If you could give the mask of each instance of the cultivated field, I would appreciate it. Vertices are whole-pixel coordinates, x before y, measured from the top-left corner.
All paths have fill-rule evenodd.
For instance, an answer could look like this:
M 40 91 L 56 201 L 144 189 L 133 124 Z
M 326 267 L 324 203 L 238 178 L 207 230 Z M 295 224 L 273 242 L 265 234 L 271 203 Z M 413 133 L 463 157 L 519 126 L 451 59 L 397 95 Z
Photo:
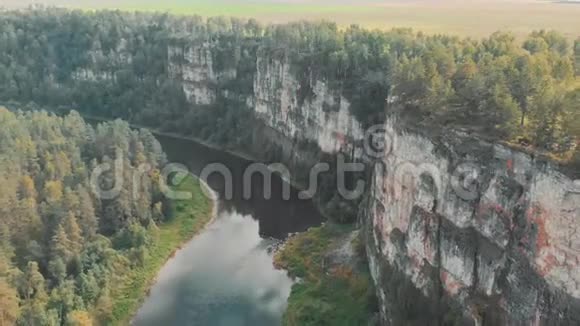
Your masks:
M 181 14 L 198 14 L 204 16 L 225 15 L 243 17 L 254 17 L 263 22 L 276 23 L 305 19 L 310 20 L 332 20 L 343 26 L 354 23 L 373 28 L 411 27 L 430 33 L 448 33 L 479 38 L 490 34 L 498 30 L 509 30 L 522 37 L 534 29 L 556 29 L 571 38 L 580 37 L 580 0 L 563 1 L 519 0 L 329 0 L 1 0 L 0 5 L 9 8 L 26 6 L 32 3 L 38 3 L 87 9 L 115 8 L 126 10 L 158 10 Z

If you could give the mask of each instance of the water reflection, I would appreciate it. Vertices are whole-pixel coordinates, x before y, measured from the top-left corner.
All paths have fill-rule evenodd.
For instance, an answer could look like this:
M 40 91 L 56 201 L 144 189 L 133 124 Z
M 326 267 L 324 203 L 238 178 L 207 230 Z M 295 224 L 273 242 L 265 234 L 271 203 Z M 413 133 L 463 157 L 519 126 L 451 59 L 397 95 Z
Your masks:
M 252 198 L 244 200 L 242 194 L 243 171 L 252 162 L 185 140 L 159 137 L 163 148 L 172 162 L 185 164 L 197 176 L 207 164 L 217 162 L 225 165 L 233 174 L 234 195 L 232 200 L 219 200 L 219 217 L 208 229 L 196 237 L 181 250 L 160 271 L 158 280 L 151 290 L 150 295 L 134 319 L 134 325 L 141 326 L 175 325 L 226 326 L 264 326 L 279 325 L 292 284 L 285 272 L 273 269 L 271 249 L 290 233 L 305 231 L 308 227 L 321 224 L 322 219 L 311 201 L 298 199 L 296 190 L 292 189 L 291 200 L 282 200 L 283 179 L 272 177 L 272 198 L 264 199 L 261 179 L 252 183 Z M 223 194 L 224 180 L 220 175 L 209 177 L 208 184 L 218 193 Z
M 151 290 L 150 296 L 140 310 L 133 324 L 141 326 L 176 325 L 205 325 L 244 326 L 277 325 L 286 306 L 292 283 L 284 271 L 275 270 L 272 265 L 272 258 L 268 248 L 276 244 L 276 240 L 261 238 L 258 233 L 259 223 L 255 220 L 237 213 L 224 211 L 219 217 L 207 230 L 193 240 L 175 255 L 160 272 L 156 285 Z
M 263 179 L 260 173 L 253 174 L 251 186 L 251 198 L 244 200 L 242 180 L 245 169 L 253 163 L 222 151 L 212 149 L 191 141 L 164 137 L 158 137 L 171 162 L 185 164 L 193 174 L 198 175 L 208 164 L 217 163 L 223 164 L 231 173 L 233 177 L 233 199 L 221 201 L 221 205 L 228 208 L 249 216 L 259 221 L 259 231 L 262 236 L 283 239 L 290 233 L 301 232 L 314 225 L 319 225 L 323 220 L 311 200 L 298 199 L 299 192 L 291 187 L 290 200 L 283 200 L 282 196 L 285 182 L 276 175 L 272 176 L 270 187 L 271 198 L 264 199 Z M 225 182 L 223 176 L 216 174 L 211 174 L 207 180 L 211 188 L 224 197 Z

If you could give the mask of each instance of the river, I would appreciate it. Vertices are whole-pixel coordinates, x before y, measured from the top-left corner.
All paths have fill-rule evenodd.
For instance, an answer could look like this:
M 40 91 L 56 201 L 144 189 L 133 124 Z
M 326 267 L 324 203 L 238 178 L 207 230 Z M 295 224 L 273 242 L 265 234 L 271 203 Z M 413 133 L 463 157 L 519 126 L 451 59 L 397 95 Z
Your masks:
M 213 173 L 207 180 L 210 187 L 220 195 L 217 219 L 201 233 L 184 246 L 159 272 L 157 281 L 151 289 L 150 294 L 133 320 L 133 325 L 140 326 L 176 325 L 225 326 L 279 326 L 293 282 L 284 271 L 276 270 L 272 264 L 273 249 L 291 233 L 304 231 L 309 227 L 322 224 L 323 219 L 311 201 L 298 199 L 298 190 L 291 188 L 290 200 L 284 200 L 282 190 L 288 186 L 280 177 L 273 175 L 271 185 L 271 197 L 266 199 L 263 179 L 257 172 L 251 180 L 251 197 L 243 196 L 243 172 L 252 162 L 219 150 L 212 149 L 192 141 L 159 136 L 159 140 L 170 161 L 186 165 L 194 175 L 199 175 L 204 167 L 212 163 L 224 164 L 233 174 L 233 190 L 231 199 L 226 199 L 226 184 L 222 176 Z

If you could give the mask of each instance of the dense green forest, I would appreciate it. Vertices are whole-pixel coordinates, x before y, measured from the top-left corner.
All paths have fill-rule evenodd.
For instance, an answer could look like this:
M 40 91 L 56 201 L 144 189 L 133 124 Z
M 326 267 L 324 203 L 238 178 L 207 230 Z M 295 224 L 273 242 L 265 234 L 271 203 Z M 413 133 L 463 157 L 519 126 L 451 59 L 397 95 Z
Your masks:
M 149 131 L 132 131 L 126 122 L 116 121 L 93 127 L 85 123 L 78 113 L 73 112 L 62 118 L 43 112 L 12 112 L 0 107 L 0 226 L 0 325 L 77 325 L 108 324 L 112 317 L 115 289 L 121 285 L 123 275 L 143 264 L 149 254 L 158 224 L 165 222 L 170 215 L 160 191 L 158 178 L 153 177 L 165 158 L 159 144 Z M 123 179 L 122 189 L 117 197 L 109 200 L 98 197 L 90 184 L 91 172 L 98 164 L 112 163 L 112 159 L 122 162 L 122 171 L 116 171 Z M 141 164 L 148 164 L 152 169 L 150 173 L 144 173 L 136 187 L 133 174 Z M 106 190 L 114 184 L 114 171 L 109 171 L 98 180 Z M 116 157 L 117 149 L 124 153 L 123 158 Z
M 380 122 L 384 117 L 386 99 L 390 99 L 391 110 L 411 116 L 413 121 L 433 126 L 459 126 L 498 138 L 533 146 L 568 159 L 573 155 L 580 128 L 580 90 L 576 72 L 579 66 L 580 40 L 573 43 L 554 31 L 537 31 L 521 42 L 508 32 L 499 32 L 479 41 L 442 35 L 427 35 L 404 29 L 387 31 L 369 30 L 354 26 L 342 30 L 332 23 L 295 23 L 282 25 L 262 26 L 254 20 L 218 17 L 205 20 L 199 17 L 108 11 L 86 12 L 55 9 L 0 13 L 0 100 L 26 102 L 32 101 L 55 107 L 74 107 L 89 113 L 107 117 L 119 117 L 153 127 L 175 131 L 232 146 L 246 145 L 253 121 L 246 101 L 252 94 L 258 56 L 290 63 L 294 74 L 302 84 L 298 91 L 303 101 L 312 96 L 312 82 L 320 79 L 346 96 L 353 112 L 365 124 Z M 170 74 L 169 65 L 182 63 L 183 57 L 169 55 L 168 47 L 194 46 L 207 46 L 211 51 L 213 70 L 217 73 L 234 70 L 235 77 L 212 80 L 209 86 L 216 91 L 217 99 L 211 104 L 198 106 L 212 109 L 193 110 L 183 91 L 181 81 Z
M 0 12 L 0 102 L 35 103 L 53 109 L 75 109 L 84 114 L 125 120 L 197 137 L 225 146 L 239 148 L 248 145 L 255 121 L 247 100 L 252 97 L 258 57 L 288 62 L 301 86 L 298 91 L 302 102 L 313 96 L 313 82 L 320 79 L 349 100 L 352 112 L 365 126 L 382 121 L 389 112 L 399 114 L 418 124 L 440 128 L 459 127 L 554 154 L 558 158 L 580 162 L 580 82 L 580 39 L 574 43 L 553 31 L 537 31 L 521 42 L 509 33 L 499 32 L 479 41 L 442 35 L 428 35 L 402 28 L 389 31 L 367 30 L 354 25 L 343 30 L 328 22 L 262 26 L 254 20 L 192 17 L 110 11 L 85 12 L 56 9 Z M 120 276 L 140 268 L 155 270 L 146 264 L 157 228 L 171 217 L 171 204 L 164 201 L 154 174 L 165 158 L 158 143 L 148 131 L 132 131 L 126 123 L 117 121 L 93 127 L 85 123 L 76 112 L 61 118 L 42 112 L 10 112 L 0 108 L 0 308 L 0 325 L 70 325 L 111 324 L 116 313 L 115 288 Z M 182 48 L 191 45 L 208 46 L 216 74 L 234 70 L 233 76 L 209 81 L 217 97 L 211 104 L 195 105 L 188 103 L 181 81 L 172 74 L 169 66 L 182 64 L 184 58 L 170 55 L 169 47 Z M 98 163 L 113 163 L 117 148 L 127 155 L 123 158 L 124 187 L 119 198 L 101 201 L 90 190 L 89 173 Z M 132 172 L 143 163 L 154 169 L 138 189 L 131 188 Z

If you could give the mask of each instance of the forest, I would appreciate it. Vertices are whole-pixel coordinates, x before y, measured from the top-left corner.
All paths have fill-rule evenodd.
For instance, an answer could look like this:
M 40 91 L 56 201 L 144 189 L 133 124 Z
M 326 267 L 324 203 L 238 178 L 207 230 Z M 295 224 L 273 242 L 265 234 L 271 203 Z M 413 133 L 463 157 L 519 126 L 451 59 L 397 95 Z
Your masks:
M 580 86 L 577 75 L 580 65 L 580 38 L 574 42 L 554 31 L 534 31 L 523 42 L 508 32 L 498 32 L 480 40 L 442 35 L 429 35 L 407 29 L 367 30 L 354 25 L 340 30 L 336 24 L 302 22 L 279 25 L 262 25 L 254 20 L 220 17 L 205 19 L 195 16 L 107 11 L 85 12 L 60 9 L 39 9 L 19 12 L 9 11 L 0 13 L 0 101 L 34 102 L 55 108 L 75 108 L 81 112 L 106 117 L 118 118 L 205 139 L 225 146 L 240 147 L 248 143 L 253 121 L 246 99 L 252 96 L 257 56 L 289 62 L 297 79 L 301 81 L 300 98 L 307 101 L 312 94 L 312 84 L 317 80 L 323 81 L 350 100 L 352 113 L 364 124 L 380 123 L 385 115 L 385 101 L 389 99 L 390 110 L 412 118 L 415 123 L 446 128 L 464 128 L 501 140 L 533 147 L 566 161 L 579 156 L 576 144 L 580 131 Z M 212 104 L 196 105 L 188 102 L 179 79 L 172 74 L 169 66 L 182 63 L 183 57 L 169 55 L 168 48 L 197 45 L 208 45 L 211 51 L 213 70 L 218 74 L 234 69 L 236 77 L 212 80 L 209 85 L 218 96 Z
M 342 31 L 333 23 L 297 23 L 263 26 L 256 21 L 220 17 L 207 19 L 163 14 L 125 13 L 114 11 L 83 12 L 55 9 L 18 12 L 4 12 L 0 21 L 0 100 L 39 103 L 56 107 L 71 107 L 101 116 L 117 117 L 216 141 L 235 140 L 238 146 L 248 130 L 243 123 L 251 123 L 245 101 L 251 95 L 257 55 L 289 61 L 303 85 L 299 91 L 305 101 L 312 93 L 308 91 L 314 80 L 323 80 L 346 96 L 352 104 L 353 113 L 365 124 L 378 122 L 384 115 L 386 98 L 395 100 L 397 109 L 412 116 L 414 120 L 445 126 L 461 126 L 510 141 L 517 141 L 560 154 L 572 155 L 579 129 L 579 86 L 576 71 L 580 54 L 580 39 L 573 44 L 564 36 L 552 31 L 533 32 L 523 43 L 507 32 L 499 32 L 479 41 L 442 35 L 427 35 L 402 28 L 389 31 L 367 30 L 354 25 Z M 191 110 L 179 82 L 169 72 L 169 65 L 181 60 L 168 54 L 168 46 L 178 47 L 196 43 L 210 44 L 213 68 L 217 73 L 232 69 L 236 71 L 236 78 L 215 81 L 211 86 L 217 90 L 218 98 L 211 106 L 217 110 Z M 80 73 L 88 71 L 92 78 L 79 78 Z
M 151 132 L 132 130 L 127 123 L 118 120 L 93 127 L 82 120 L 81 114 L 124 120 L 207 140 L 222 146 L 239 149 L 248 146 L 255 121 L 250 104 L 258 57 L 288 62 L 301 86 L 298 91 L 302 102 L 312 98 L 314 81 L 321 80 L 348 99 L 352 113 L 364 126 L 382 122 L 388 114 L 397 114 L 416 124 L 440 129 L 458 128 L 549 154 L 560 160 L 580 164 L 580 38 L 574 42 L 554 31 L 536 31 L 521 41 L 508 32 L 498 32 L 480 40 L 442 35 L 429 35 L 408 29 L 368 30 L 355 25 L 342 29 L 329 22 L 302 22 L 279 25 L 263 25 L 254 20 L 220 17 L 205 19 L 194 16 L 108 11 L 85 12 L 57 9 L 0 12 L 0 101 L 21 108 L 38 105 L 57 111 L 79 110 L 62 117 L 44 112 L 0 110 L 0 304 L 0 325 L 76 325 L 109 324 L 114 317 L 115 287 L 121 276 L 144 265 L 152 248 L 159 226 L 168 223 L 172 214 L 171 205 L 162 198 L 156 174 L 166 158 Z M 171 65 L 180 64 L 184 58 L 170 55 L 169 47 L 182 48 L 194 44 L 207 46 L 211 51 L 213 70 L 218 74 L 233 70 L 233 76 L 209 81 L 218 98 L 210 104 L 188 103 L 181 81 L 169 70 Z M 119 150 L 126 155 L 122 157 L 124 187 L 117 199 L 99 199 L 90 189 L 90 172 L 101 163 L 113 164 Z M 133 172 L 145 163 L 153 168 L 137 189 L 132 189 Z M 111 185 L 112 175 L 102 182 Z
M 116 121 L 91 127 L 75 111 L 62 118 L 42 111 L 12 112 L 0 106 L 0 222 L 0 325 L 92 325 L 92 321 L 108 325 L 114 308 L 111 297 L 119 286 L 122 275 L 143 264 L 154 240 L 157 226 L 165 222 L 170 215 L 159 187 L 158 168 L 166 161 L 158 141 L 147 131 L 132 131 L 126 122 Z M 115 181 L 114 174 L 122 175 L 123 183 L 119 196 L 111 199 L 100 198 L 92 189 L 91 174 L 97 165 L 111 163 L 117 159 L 122 165 L 110 164 L 115 167 L 98 179 L 104 189 L 110 189 Z M 150 165 L 151 174 L 142 174 L 140 183 L 133 182 L 134 172 L 143 164 Z M 118 150 L 126 155 L 116 157 Z M 113 171 L 121 166 L 121 171 Z

